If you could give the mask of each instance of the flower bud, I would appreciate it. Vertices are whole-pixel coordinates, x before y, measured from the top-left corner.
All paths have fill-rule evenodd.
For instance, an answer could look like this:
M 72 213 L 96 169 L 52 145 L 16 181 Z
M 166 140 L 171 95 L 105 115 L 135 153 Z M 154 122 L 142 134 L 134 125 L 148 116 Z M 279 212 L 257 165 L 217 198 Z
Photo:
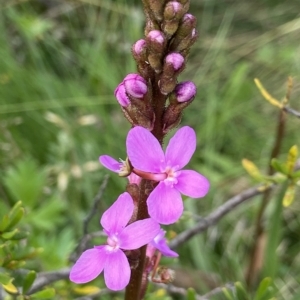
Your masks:
M 148 33 L 148 34 L 146 38 L 147 40 L 148 56 L 148 61 L 150 65 L 156 73 L 160 73 L 162 70 L 162 57 L 165 50 L 164 48 L 165 46 L 166 40 L 164 35 L 161 31 L 157 30 L 153 30 Z
M 139 39 L 132 47 L 132 51 L 133 55 L 137 62 L 142 61 L 140 60 L 145 61 L 146 59 L 146 52 L 147 48 L 146 45 L 146 41 L 143 39 Z
M 147 84 L 145 79 L 138 74 L 128 74 L 124 79 L 124 83 L 125 89 L 128 95 L 132 96 L 132 97 L 140 99 L 144 97 L 147 92 Z
M 153 30 L 149 32 L 147 36 L 147 39 L 150 43 L 151 44 L 150 47 L 154 48 L 154 47 L 159 49 L 164 45 L 165 39 L 165 38 L 162 32 L 158 30 Z
M 181 103 L 190 101 L 195 97 L 197 89 L 194 83 L 190 81 L 184 81 L 186 82 L 182 82 L 176 85 L 174 92 L 175 94 L 176 100 Z
M 175 71 L 177 71 L 183 66 L 184 62 L 184 58 L 181 54 L 177 53 L 169 53 L 165 58 L 165 63 Z
M 183 50 L 191 46 L 195 41 L 197 37 L 197 33 L 195 29 L 196 25 L 196 19 L 193 15 L 189 14 L 185 14 L 177 30 L 171 45 L 170 44 L 170 48 L 172 51 L 176 51 L 178 52 Z
M 119 84 L 115 90 L 114 94 L 117 99 L 117 100 L 122 107 L 127 107 L 130 103 L 130 101 L 126 93 L 125 86 L 123 82 Z
M 165 20 L 162 25 L 162 29 L 164 33 L 165 33 L 168 38 L 169 40 L 173 34 L 177 31 L 179 23 L 177 20 Z
M 174 20 L 172 19 L 180 20 L 183 15 L 185 12 L 183 9 L 183 5 L 176 1 L 169 1 L 165 7 L 164 14 L 164 19 L 167 20 Z

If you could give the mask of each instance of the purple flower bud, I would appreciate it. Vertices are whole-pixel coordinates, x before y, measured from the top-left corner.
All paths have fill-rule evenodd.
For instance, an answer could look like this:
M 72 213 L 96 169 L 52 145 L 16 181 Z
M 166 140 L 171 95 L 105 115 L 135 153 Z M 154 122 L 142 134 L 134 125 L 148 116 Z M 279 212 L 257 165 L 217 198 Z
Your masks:
M 171 1 L 169 2 L 168 2 L 165 8 L 164 14 L 165 18 L 170 20 L 171 19 L 177 16 L 175 15 L 177 14 L 182 10 L 182 6 L 181 3 L 175 1 Z M 181 17 L 180 15 L 179 17 Z
M 165 59 L 166 63 L 171 64 L 173 67 L 175 71 L 176 71 L 181 68 L 184 62 L 184 58 L 181 54 L 177 53 L 171 53 L 167 55 Z
M 146 45 L 146 41 L 143 39 L 138 40 L 135 44 L 134 44 L 132 48 L 133 52 L 137 55 L 140 55 L 144 50 Z
M 135 98 L 143 98 L 147 92 L 147 85 L 146 81 L 143 77 L 138 74 L 137 74 L 131 73 L 133 74 L 128 74 L 124 79 L 123 83 L 124 83 L 127 94 Z
M 123 82 L 119 84 L 115 90 L 114 94 L 117 99 L 117 100 L 122 107 L 127 107 L 130 103 L 130 101 L 127 95 L 126 94 L 125 86 Z
M 161 31 L 157 30 L 153 30 L 148 33 L 147 38 L 154 42 L 161 44 L 163 44 L 165 39 L 163 33 Z
M 182 82 L 176 85 L 174 92 L 175 92 L 176 98 L 178 102 L 187 102 L 193 99 L 196 93 L 197 89 L 194 83 L 190 81 L 184 81 L 186 82 Z
M 194 16 L 191 14 L 188 13 L 184 15 L 183 18 L 183 22 L 187 22 L 192 23 L 196 22 L 196 20 L 195 16 Z

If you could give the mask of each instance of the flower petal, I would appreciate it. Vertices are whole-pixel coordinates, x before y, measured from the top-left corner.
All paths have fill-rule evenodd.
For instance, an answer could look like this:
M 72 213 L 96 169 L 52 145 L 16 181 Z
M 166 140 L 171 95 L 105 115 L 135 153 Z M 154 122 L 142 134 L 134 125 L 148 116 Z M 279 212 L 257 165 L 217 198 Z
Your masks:
M 165 233 L 165 231 L 161 229 L 159 233 L 150 244 L 151 245 L 161 252 L 164 256 L 173 257 L 178 257 L 178 254 L 170 249 L 166 242 Z M 149 248 L 149 245 L 148 246 Z
M 156 244 L 157 251 L 158 249 L 164 256 L 171 257 L 177 257 L 179 256 L 178 253 L 175 252 L 171 250 L 167 244 L 165 239 L 164 239 L 160 241 L 158 241 L 160 242 Z
M 170 140 L 168 145 L 166 149 L 165 158 L 166 163 L 172 166 L 178 166 L 178 170 L 179 169 L 183 168 L 190 160 L 196 148 L 196 136 L 195 132 L 191 127 L 185 126 L 178 130 L 175 134 Z
M 161 165 L 164 169 L 164 154 L 160 144 L 156 138 L 146 129 L 142 127 L 138 126 L 130 130 L 127 136 L 126 144 L 127 150 L 127 154 L 132 165 L 137 169 L 147 172 L 160 173 L 161 171 Z
M 121 194 L 118 198 L 108 210 L 106 210 L 102 216 L 101 220 L 101 224 L 105 230 L 111 233 L 116 233 L 126 226 L 130 219 L 133 213 L 134 207 L 133 201 L 132 198 L 129 193 L 125 192 L 126 193 Z
M 182 170 L 184 171 L 180 171 L 180 175 L 177 177 L 178 183 L 173 187 L 183 194 L 188 196 L 194 198 L 204 197 L 208 192 L 210 185 L 208 179 L 199 173 L 196 172 L 192 170 Z
M 113 158 L 107 155 L 103 155 L 99 157 L 99 159 L 100 163 L 106 168 L 114 172 L 119 173 L 120 169 L 122 165 L 123 164 L 119 162 Z
M 160 229 L 159 224 L 152 219 L 148 218 L 149 219 L 140 220 L 130 224 L 123 230 L 119 237 L 120 243 L 120 248 L 127 250 L 131 250 L 139 248 L 153 240 L 155 236 L 159 233 Z
M 72 268 L 70 274 L 70 280 L 78 284 L 85 283 L 91 281 L 97 277 L 102 271 L 104 267 L 107 257 L 107 255 L 105 251 L 104 246 L 97 246 L 99 247 L 84 251 L 75 264 Z
M 166 225 L 174 223 L 179 219 L 182 214 L 183 210 L 183 204 L 181 196 L 179 192 L 174 188 L 170 186 L 167 186 L 164 182 L 160 182 L 156 188 L 151 192 L 147 200 L 148 210 L 150 217 L 156 221 L 161 224 L 166 224 Z
M 118 250 L 118 251 L 110 253 L 107 257 L 107 258 L 104 270 L 104 277 L 106 285 L 108 288 L 115 291 L 124 289 L 128 284 L 130 279 L 130 276 L 131 272 L 128 260 L 126 256 L 122 250 Z

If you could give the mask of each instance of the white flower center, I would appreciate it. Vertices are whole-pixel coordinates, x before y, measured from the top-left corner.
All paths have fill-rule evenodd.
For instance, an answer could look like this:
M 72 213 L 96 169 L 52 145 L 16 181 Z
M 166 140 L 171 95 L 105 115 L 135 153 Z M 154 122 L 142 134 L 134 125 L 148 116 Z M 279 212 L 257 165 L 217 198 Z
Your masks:
M 164 180 L 165 184 L 173 187 L 173 185 L 176 185 L 178 181 L 177 178 L 180 172 L 177 171 L 177 166 L 173 167 L 167 166 L 164 172 L 167 174 L 167 178 Z
M 119 249 L 119 240 L 117 236 L 118 235 L 113 234 L 115 235 L 108 236 L 107 241 L 108 247 L 109 245 L 111 250 L 115 250 Z

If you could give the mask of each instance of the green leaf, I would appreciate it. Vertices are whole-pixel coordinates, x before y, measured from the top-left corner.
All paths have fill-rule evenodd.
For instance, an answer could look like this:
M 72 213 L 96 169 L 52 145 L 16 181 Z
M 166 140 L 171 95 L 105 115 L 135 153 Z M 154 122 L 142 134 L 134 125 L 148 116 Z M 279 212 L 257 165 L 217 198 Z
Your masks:
M 21 199 L 25 206 L 34 207 L 39 197 L 42 192 L 43 187 L 45 183 L 45 173 L 39 169 L 37 165 L 33 160 L 28 159 L 19 161 L 14 168 L 10 168 L 6 174 L 4 178 L 4 182 L 9 192 L 17 201 Z
M 6 231 L 5 230 L 9 224 L 9 222 L 10 220 L 8 215 L 4 215 L 1 221 L 0 226 L 0 232 Z
M 279 244 L 283 226 L 282 221 L 282 209 L 283 211 L 282 201 L 286 191 L 288 183 L 284 183 L 281 188 L 281 190 L 277 198 L 273 199 L 271 215 L 269 219 L 267 235 L 267 243 L 265 251 L 265 258 L 263 270 L 263 274 L 265 277 L 269 277 L 273 278 L 276 274 L 278 270 L 279 259 L 276 252 Z
M 288 174 L 288 169 L 285 163 L 280 162 L 280 161 L 275 158 L 274 157 L 271 161 L 271 166 L 277 171 L 286 175 Z
M 272 282 L 272 279 L 270 277 L 266 277 L 261 281 L 257 290 L 255 296 L 254 300 L 262 300 L 265 295 L 269 292 L 268 289 L 268 288 Z
M 12 281 L 12 278 L 11 278 L 7 275 L 3 273 L 0 273 L 0 283 L 4 285 L 10 284 L 8 283 Z
M 29 232 L 21 231 L 19 232 L 18 232 L 10 239 L 13 240 L 19 240 L 27 238 L 29 236 Z
M 226 288 L 224 288 L 226 287 L 222 288 L 222 291 L 227 300 L 234 300 L 234 299 L 231 292 Z
M 18 228 L 17 230 L 16 228 L 15 230 L 7 232 L 2 233 L 1 237 L 4 239 L 8 240 L 12 239 L 15 234 L 19 232 Z
M 194 289 L 192 288 L 188 288 L 187 290 L 187 294 L 186 299 L 189 300 L 196 300 L 196 293 Z
M 10 221 L 8 227 L 6 229 L 8 230 L 14 227 L 22 218 L 24 214 L 24 208 L 20 207 L 22 208 L 19 208 L 17 212 L 12 215 L 14 216 L 10 217 Z
M 31 295 L 30 298 L 33 299 L 38 299 L 36 300 L 43 299 L 52 299 L 55 295 L 55 290 L 53 288 L 50 288 L 43 290 Z
M 36 278 L 36 272 L 34 271 L 30 271 L 30 273 L 29 271 L 24 279 L 23 286 L 23 294 L 26 294 L 27 292 L 31 287 Z
M 240 300 L 249 300 L 249 298 L 244 288 L 241 283 L 242 282 L 236 282 L 235 284 L 237 299 Z

